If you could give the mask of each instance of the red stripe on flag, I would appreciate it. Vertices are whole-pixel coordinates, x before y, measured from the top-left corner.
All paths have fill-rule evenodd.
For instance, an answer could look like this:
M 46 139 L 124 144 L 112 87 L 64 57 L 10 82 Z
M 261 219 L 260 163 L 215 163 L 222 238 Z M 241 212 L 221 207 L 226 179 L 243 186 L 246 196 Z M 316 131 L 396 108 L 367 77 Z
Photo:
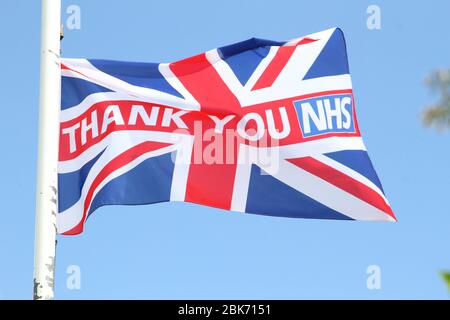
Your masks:
M 137 145 L 129 149 L 116 157 L 107 164 L 103 168 L 95 178 L 89 189 L 84 202 L 83 212 L 83 216 L 78 225 L 62 234 L 69 235 L 73 235 L 78 234 L 82 232 L 87 213 L 93 199 L 94 192 L 101 183 L 112 173 L 116 170 L 126 165 L 136 159 L 143 154 L 163 148 L 168 146 L 171 144 L 156 142 L 148 141 Z
M 304 158 L 288 159 L 288 161 L 301 168 L 313 174 L 335 186 L 370 204 L 373 206 L 386 213 L 394 219 L 396 219 L 392 210 L 382 197 L 374 190 L 362 183 L 339 171 L 311 157 L 302 157 Z
M 233 160 L 226 163 L 205 163 L 204 152 L 211 142 L 204 139 L 204 131 L 214 129 L 210 120 L 209 122 L 202 122 L 201 136 L 195 135 L 195 147 L 194 147 L 187 182 L 185 201 L 226 209 L 230 210 L 237 165 L 237 146 L 233 145 L 234 150 L 225 149 L 228 157 L 232 153 Z M 220 118 L 232 114 L 240 114 L 242 110 L 240 103 L 208 60 L 205 53 L 169 65 L 172 71 L 186 88 L 200 104 L 202 113 L 206 115 L 214 115 Z M 237 120 L 231 120 L 224 129 L 235 126 Z M 223 146 L 230 146 L 230 142 L 223 141 Z M 222 139 L 226 139 L 226 135 L 222 135 Z M 215 138 L 221 138 L 219 134 Z
M 313 39 L 308 37 L 304 37 L 304 38 L 300 40 L 297 44 L 298 45 L 308 44 L 313 42 L 317 41 L 317 39 Z
M 61 70 L 66 70 L 71 71 L 80 75 L 84 77 L 88 78 L 90 77 L 88 77 L 82 73 L 69 67 L 62 63 L 61 64 Z
M 279 75 L 293 54 L 297 46 L 314 42 L 318 40 L 315 40 L 307 37 L 300 40 L 297 44 L 293 45 L 280 46 L 277 52 L 273 59 L 253 87 L 251 91 L 269 87 L 272 85 Z

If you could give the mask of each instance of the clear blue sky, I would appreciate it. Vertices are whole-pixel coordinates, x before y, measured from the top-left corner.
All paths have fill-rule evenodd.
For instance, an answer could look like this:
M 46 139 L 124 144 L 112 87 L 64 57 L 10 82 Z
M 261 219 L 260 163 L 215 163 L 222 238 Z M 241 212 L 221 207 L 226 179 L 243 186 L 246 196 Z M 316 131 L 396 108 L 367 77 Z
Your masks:
M 302 1 L 131 1 L 63 1 L 63 10 L 72 3 L 81 6 L 81 30 L 66 30 L 62 56 L 157 62 L 173 61 L 223 45 L 253 37 L 284 40 L 336 26 L 342 27 L 346 37 L 360 125 L 370 155 L 399 221 L 395 224 L 330 221 L 298 220 L 239 214 L 183 203 L 171 203 L 131 207 L 104 207 L 96 211 L 87 224 L 83 235 L 72 237 L 59 237 L 57 250 L 56 295 L 61 299 L 104 298 L 274 298 L 296 299 L 301 298 L 427 298 L 448 299 L 450 294 L 437 273 L 442 269 L 450 269 L 450 147 L 450 132 L 441 134 L 422 127 L 420 117 L 422 107 L 436 100 L 423 85 L 423 79 L 433 68 L 450 66 L 450 51 L 448 15 L 450 5 L 449 1 L 374 1 L 382 9 L 382 30 L 369 31 L 366 27 L 366 8 L 372 1 Z M 32 298 L 35 176 L 37 142 L 39 67 L 39 35 L 40 9 L 38 1 L 6 0 L 0 3 L 1 77 L 2 115 L 0 129 L 2 147 L 0 197 L 2 203 L 0 228 L 0 298 Z M 382 274 L 382 290 L 368 290 L 366 286 L 366 268 L 373 264 L 380 266 Z M 81 269 L 81 290 L 66 289 L 66 268 L 77 264 Z

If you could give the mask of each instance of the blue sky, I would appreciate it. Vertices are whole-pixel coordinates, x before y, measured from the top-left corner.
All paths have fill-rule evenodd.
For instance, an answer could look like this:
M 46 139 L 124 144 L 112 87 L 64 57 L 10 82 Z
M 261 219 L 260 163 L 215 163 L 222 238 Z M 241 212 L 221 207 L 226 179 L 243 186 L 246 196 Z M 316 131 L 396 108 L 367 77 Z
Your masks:
M 450 267 L 450 213 L 449 204 L 450 164 L 449 133 L 438 133 L 423 127 L 420 122 L 421 109 L 436 99 L 423 85 L 423 79 L 432 69 L 450 66 L 450 43 L 448 39 L 449 1 L 418 2 L 398 1 L 346 1 L 345 6 L 335 1 L 169 1 L 75 1 L 63 1 L 63 20 L 69 16 L 64 11 L 72 3 L 81 7 L 81 30 L 67 30 L 62 46 L 63 56 L 157 62 L 173 61 L 220 46 L 253 37 L 281 40 L 293 38 L 336 26 L 341 27 L 345 34 L 360 126 L 370 155 L 399 221 L 395 223 L 377 223 L 301 220 L 237 214 L 185 203 L 170 203 L 131 207 L 104 207 L 98 210 L 87 223 L 84 234 L 73 237 L 59 237 L 57 250 L 56 295 L 59 299 L 131 298 L 170 299 L 254 298 L 258 299 L 351 298 L 361 299 L 422 298 L 449 299 L 449 293 L 437 272 Z M 40 10 L 38 1 L 7 0 L 0 3 L 0 36 L 2 40 L 0 89 L 3 107 L 0 134 L 2 144 L 0 198 L 2 203 L 0 232 L 0 299 L 32 298 L 35 171 L 36 166 L 39 75 L 39 34 Z M 368 30 L 366 9 L 372 3 L 381 7 L 382 30 Z M 368 290 L 366 286 L 368 265 L 378 265 L 381 269 L 381 290 Z M 70 290 L 66 287 L 67 267 L 78 265 L 81 271 L 81 290 Z

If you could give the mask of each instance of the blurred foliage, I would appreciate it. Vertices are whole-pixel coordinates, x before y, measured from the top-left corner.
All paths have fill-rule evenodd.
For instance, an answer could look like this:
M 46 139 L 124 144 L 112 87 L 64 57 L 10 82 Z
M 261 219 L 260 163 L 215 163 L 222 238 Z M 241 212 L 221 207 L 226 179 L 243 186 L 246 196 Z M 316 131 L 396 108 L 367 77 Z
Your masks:
M 450 70 L 441 69 L 433 71 L 425 80 L 425 84 L 430 88 L 433 93 L 439 94 L 440 98 L 436 104 L 428 106 L 424 111 L 422 115 L 423 123 L 427 126 L 433 127 L 439 130 L 450 128 Z
M 450 129 L 450 69 L 441 69 L 431 72 L 430 74 L 425 80 L 425 84 L 430 88 L 433 93 L 439 94 L 440 99 L 436 104 L 428 106 L 424 111 L 422 115 L 422 122 L 427 126 L 434 127 L 439 130 Z M 442 271 L 441 275 L 450 290 L 450 271 Z
M 446 271 L 442 272 L 441 273 L 441 274 L 443 278 L 446 282 L 449 290 L 450 290 L 450 272 Z

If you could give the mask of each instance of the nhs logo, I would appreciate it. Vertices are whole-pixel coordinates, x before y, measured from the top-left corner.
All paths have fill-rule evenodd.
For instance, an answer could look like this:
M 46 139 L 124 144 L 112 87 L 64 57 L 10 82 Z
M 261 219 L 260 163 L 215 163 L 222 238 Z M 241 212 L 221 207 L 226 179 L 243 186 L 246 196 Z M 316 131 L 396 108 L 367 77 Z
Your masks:
M 351 94 L 339 94 L 333 95 L 323 96 L 295 101 L 294 104 L 302 132 L 304 137 L 309 137 L 329 133 L 337 133 L 346 132 L 350 133 L 355 132 L 353 113 L 353 100 Z

